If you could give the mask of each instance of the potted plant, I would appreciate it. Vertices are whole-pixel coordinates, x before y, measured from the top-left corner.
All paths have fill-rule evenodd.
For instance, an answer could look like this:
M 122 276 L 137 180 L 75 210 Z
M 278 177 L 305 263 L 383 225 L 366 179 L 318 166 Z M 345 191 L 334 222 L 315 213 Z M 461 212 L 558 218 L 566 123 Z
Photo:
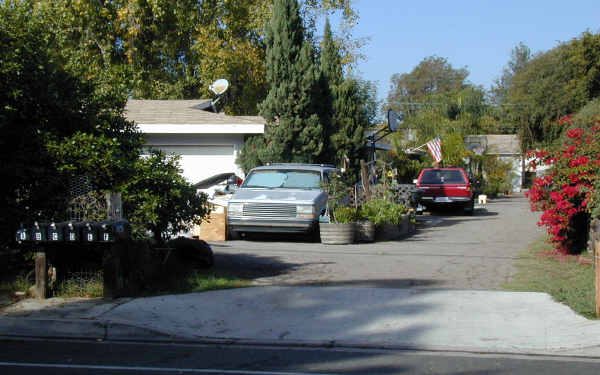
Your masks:
M 330 222 L 320 223 L 320 230 L 321 242 L 325 244 L 349 244 L 354 242 L 355 236 L 355 223 L 358 217 L 358 212 L 356 208 L 340 206 L 329 212 Z
M 363 219 L 373 222 L 376 232 L 375 237 L 379 240 L 388 240 L 397 238 L 402 235 L 405 231 L 401 229 L 400 225 L 407 220 L 406 209 L 404 206 L 382 198 L 374 198 L 367 201 L 361 206 L 360 215 Z M 408 230 L 407 226 L 406 231 Z
M 354 242 L 355 236 L 355 223 L 358 217 L 358 209 L 349 206 L 351 189 L 349 184 L 345 183 L 340 174 L 330 174 L 328 183 L 323 185 L 322 188 L 328 195 L 328 202 L 326 214 L 319 224 L 321 242 L 325 244 L 349 244 Z

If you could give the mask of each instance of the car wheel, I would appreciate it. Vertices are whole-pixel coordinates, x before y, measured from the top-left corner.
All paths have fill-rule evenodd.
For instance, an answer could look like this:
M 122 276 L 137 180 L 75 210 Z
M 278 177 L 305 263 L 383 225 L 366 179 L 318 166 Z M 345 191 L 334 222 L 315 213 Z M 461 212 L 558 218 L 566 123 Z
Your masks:
M 229 240 L 241 240 L 241 237 L 240 233 L 227 227 L 227 236 Z
M 474 200 L 471 200 L 464 208 L 464 214 L 468 216 L 472 216 L 474 213 Z

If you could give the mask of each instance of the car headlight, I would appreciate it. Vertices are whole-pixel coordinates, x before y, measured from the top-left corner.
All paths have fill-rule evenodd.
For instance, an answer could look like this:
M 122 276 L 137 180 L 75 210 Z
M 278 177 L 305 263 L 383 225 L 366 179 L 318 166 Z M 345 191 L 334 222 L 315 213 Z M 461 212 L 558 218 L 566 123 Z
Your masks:
M 243 203 L 229 203 L 228 206 L 228 215 L 235 216 L 243 216 Z
M 296 209 L 297 213 L 297 218 L 312 219 L 316 218 L 315 217 L 315 211 L 314 206 L 310 205 L 297 205 Z

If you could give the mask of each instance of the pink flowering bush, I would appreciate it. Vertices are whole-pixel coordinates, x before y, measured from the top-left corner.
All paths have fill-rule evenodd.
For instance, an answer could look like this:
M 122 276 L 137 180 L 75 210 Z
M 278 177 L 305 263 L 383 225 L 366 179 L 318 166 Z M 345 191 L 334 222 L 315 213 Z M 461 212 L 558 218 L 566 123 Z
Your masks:
M 535 179 L 532 187 L 527 194 L 532 210 L 543 211 L 538 225 L 546 227 L 550 241 L 558 252 L 565 254 L 581 251 L 586 244 L 590 213 L 597 211 L 595 207 L 600 204 L 600 200 L 596 197 L 595 186 L 599 183 L 598 174 L 600 170 L 600 122 L 589 129 L 571 128 L 564 133 L 564 143 L 556 149 L 552 151 L 545 150 L 530 152 L 529 156 L 535 157 L 530 167 L 535 168 L 541 165 L 546 165 L 551 167 L 546 175 Z M 570 124 L 570 117 L 559 120 L 566 125 Z

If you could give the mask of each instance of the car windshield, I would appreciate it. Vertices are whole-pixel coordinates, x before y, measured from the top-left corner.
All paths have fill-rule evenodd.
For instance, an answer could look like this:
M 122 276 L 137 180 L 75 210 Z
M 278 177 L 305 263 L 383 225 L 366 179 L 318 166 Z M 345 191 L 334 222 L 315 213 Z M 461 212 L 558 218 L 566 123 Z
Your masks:
M 420 184 L 465 184 L 466 182 L 464 177 L 462 173 L 458 170 L 426 170 L 421 177 Z
M 319 171 L 287 170 L 258 170 L 252 172 L 246 179 L 241 187 L 252 188 L 285 188 L 308 189 L 319 189 L 321 178 Z

